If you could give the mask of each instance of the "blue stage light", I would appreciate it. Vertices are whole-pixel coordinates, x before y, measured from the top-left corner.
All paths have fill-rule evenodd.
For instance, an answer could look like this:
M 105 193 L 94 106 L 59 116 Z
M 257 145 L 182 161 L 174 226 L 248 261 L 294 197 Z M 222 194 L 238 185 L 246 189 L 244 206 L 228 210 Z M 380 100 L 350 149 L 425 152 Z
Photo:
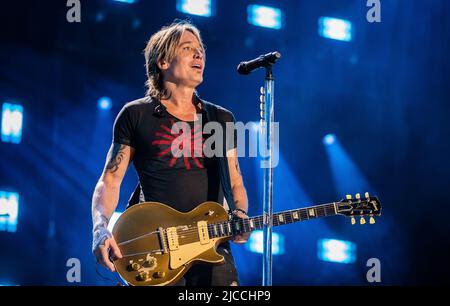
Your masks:
M 130 4 L 132 4 L 136 2 L 136 0 L 113 0 L 113 1 L 125 3 Z
M 2 109 L 2 119 L 1 138 L 3 142 L 9 142 L 17 144 L 21 142 L 22 131 L 23 121 L 23 106 L 21 105 L 6 103 L 4 103 Z
M 259 230 L 255 231 L 253 231 L 250 237 L 248 242 L 246 244 L 246 248 L 252 252 L 263 254 L 263 247 L 264 243 L 263 238 L 263 231 Z M 279 255 L 284 254 L 284 235 L 273 232 L 272 235 L 272 254 L 275 255 Z
M 17 228 L 19 207 L 19 194 L 14 192 L 0 191 L 0 231 L 16 232 Z
M 101 110 L 110 110 L 112 107 L 112 100 L 108 97 L 102 97 L 98 99 L 97 104 L 98 108 Z
M 335 141 L 336 138 L 334 134 L 328 134 L 324 136 L 323 140 L 323 144 L 328 145 L 332 145 Z
M 107 229 L 111 232 L 112 232 L 112 230 L 115 224 L 119 218 L 121 216 L 122 212 L 114 212 L 109 221 Z
M 318 258 L 324 261 L 340 263 L 351 263 L 355 262 L 356 258 L 356 246 L 354 243 L 347 241 L 331 239 L 322 239 L 318 241 Z
M 352 26 L 351 22 L 346 20 L 334 18 L 326 17 L 320 17 L 319 20 L 319 34 L 326 38 L 343 41 L 347 42 L 352 40 Z
M 177 2 L 176 6 L 177 10 L 183 13 L 200 16 L 207 17 L 211 17 L 212 13 L 212 0 L 177 0 Z
M 350 155 L 342 145 L 337 137 L 333 134 L 328 134 L 323 138 L 323 142 L 328 158 L 336 192 L 338 197 L 347 194 L 355 194 L 359 192 L 366 192 L 373 193 L 375 192 L 365 176 Z
M 282 12 L 280 9 L 266 6 L 256 5 L 249 5 L 247 8 L 247 19 L 250 24 L 257 26 L 275 29 L 282 29 Z

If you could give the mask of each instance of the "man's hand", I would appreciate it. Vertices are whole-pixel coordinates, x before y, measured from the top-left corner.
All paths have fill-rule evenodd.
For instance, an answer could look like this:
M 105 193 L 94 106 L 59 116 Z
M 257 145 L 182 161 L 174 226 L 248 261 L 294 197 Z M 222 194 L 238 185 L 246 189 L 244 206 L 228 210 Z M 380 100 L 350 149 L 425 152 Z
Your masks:
M 97 262 L 108 268 L 111 272 L 115 272 L 115 268 L 109 257 L 110 251 L 113 259 L 118 259 L 122 258 L 121 252 L 115 240 L 109 232 L 107 234 L 103 234 L 98 243 L 93 247 L 93 253 L 96 258 Z
M 237 244 L 243 244 L 247 242 L 251 233 L 250 232 L 246 232 L 246 233 L 239 234 L 234 236 L 232 241 Z M 240 211 L 235 211 L 234 214 L 235 217 L 239 218 L 244 219 L 248 218 L 248 216 L 242 212 Z

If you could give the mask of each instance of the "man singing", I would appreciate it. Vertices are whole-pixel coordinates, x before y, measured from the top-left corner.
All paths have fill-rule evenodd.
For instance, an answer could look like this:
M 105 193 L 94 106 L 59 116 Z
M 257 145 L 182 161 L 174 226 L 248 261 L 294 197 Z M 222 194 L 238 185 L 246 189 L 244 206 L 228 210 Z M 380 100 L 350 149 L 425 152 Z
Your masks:
M 114 123 L 112 144 L 107 156 L 106 165 L 94 191 L 92 202 L 93 234 L 93 252 L 98 261 L 113 272 L 115 267 L 109 258 L 109 251 L 113 258 L 121 258 L 122 254 L 107 227 L 110 218 L 117 207 L 121 182 L 132 160 L 139 177 L 139 186 L 130 200 L 129 206 L 141 201 L 151 201 L 163 203 L 181 212 L 187 212 L 206 201 L 213 201 L 221 203 L 228 208 L 224 195 L 231 193 L 235 209 L 231 212 L 238 218 L 247 218 L 248 204 L 247 195 L 239 168 L 235 145 L 226 148 L 226 157 L 221 158 L 217 156 L 209 157 L 203 153 L 203 142 L 212 135 L 203 134 L 203 125 L 208 116 L 204 101 L 199 98 L 195 89 L 202 82 L 205 65 L 205 49 L 198 29 L 190 23 L 182 21 L 163 28 L 151 37 L 145 49 L 148 91 L 146 97 L 126 104 L 119 113 Z M 216 251 L 225 257 L 225 263 L 221 265 L 198 264 L 193 266 L 184 276 L 178 284 L 183 285 L 223 286 L 238 285 L 239 281 L 229 243 L 225 242 L 219 245 Z M 191 139 L 200 139 L 200 146 L 194 145 L 187 148 L 180 145 L 178 154 L 174 155 L 172 143 L 177 136 L 171 133 L 173 124 L 181 123 L 190 127 Z M 229 111 L 213 104 L 208 104 L 214 107 L 217 119 L 221 123 L 234 121 L 234 115 Z M 249 233 L 235 236 L 234 243 L 246 243 Z M 223 182 L 223 173 L 227 173 L 228 187 Z

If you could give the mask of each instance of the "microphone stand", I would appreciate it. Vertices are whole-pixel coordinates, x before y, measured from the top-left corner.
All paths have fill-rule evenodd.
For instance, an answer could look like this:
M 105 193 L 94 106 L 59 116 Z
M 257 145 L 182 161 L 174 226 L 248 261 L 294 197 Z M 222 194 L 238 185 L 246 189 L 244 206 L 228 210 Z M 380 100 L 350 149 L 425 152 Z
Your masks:
M 274 107 L 274 81 L 272 71 L 272 64 L 268 64 L 265 66 L 266 72 L 263 94 L 261 97 L 263 104 L 263 111 L 260 112 L 261 118 L 261 131 L 264 142 L 265 152 L 269 152 L 268 156 L 262 156 L 262 160 L 264 164 L 264 178 L 263 211 L 264 220 L 263 229 L 263 239 L 264 243 L 263 250 L 263 267 L 262 286 L 272 286 L 272 237 L 273 215 L 273 137 Z
M 264 149 L 264 154 L 261 154 L 261 165 L 264 170 L 263 215 L 263 267 L 262 286 L 272 286 L 272 237 L 273 215 L 273 145 L 274 141 L 273 137 L 274 115 L 274 82 L 272 70 L 272 66 L 282 55 L 276 51 L 261 56 L 248 62 L 242 62 L 237 66 L 238 73 L 247 75 L 257 68 L 264 67 L 266 72 L 264 86 L 261 90 L 260 103 L 260 116 L 261 118 L 260 131 L 262 135 L 260 142 L 260 150 L 263 141 Z

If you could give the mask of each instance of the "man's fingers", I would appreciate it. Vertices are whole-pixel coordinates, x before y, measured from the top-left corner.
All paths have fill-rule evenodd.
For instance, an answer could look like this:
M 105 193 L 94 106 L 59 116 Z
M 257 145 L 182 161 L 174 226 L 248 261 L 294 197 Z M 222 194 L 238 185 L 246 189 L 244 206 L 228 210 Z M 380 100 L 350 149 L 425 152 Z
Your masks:
M 233 240 L 234 243 L 241 244 L 246 243 L 247 241 L 246 237 L 242 235 L 236 235 Z
M 111 238 L 110 241 L 110 245 L 112 253 L 112 255 L 116 258 L 122 258 L 122 254 L 119 247 L 118 246 L 114 238 Z
M 108 268 L 111 272 L 115 272 L 115 268 L 113 264 L 110 260 L 108 254 L 108 250 L 110 245 L 109 240 L 106 240 L 104 246 L 100 246 L 101 256 L 101 260 L 104 266 Z

